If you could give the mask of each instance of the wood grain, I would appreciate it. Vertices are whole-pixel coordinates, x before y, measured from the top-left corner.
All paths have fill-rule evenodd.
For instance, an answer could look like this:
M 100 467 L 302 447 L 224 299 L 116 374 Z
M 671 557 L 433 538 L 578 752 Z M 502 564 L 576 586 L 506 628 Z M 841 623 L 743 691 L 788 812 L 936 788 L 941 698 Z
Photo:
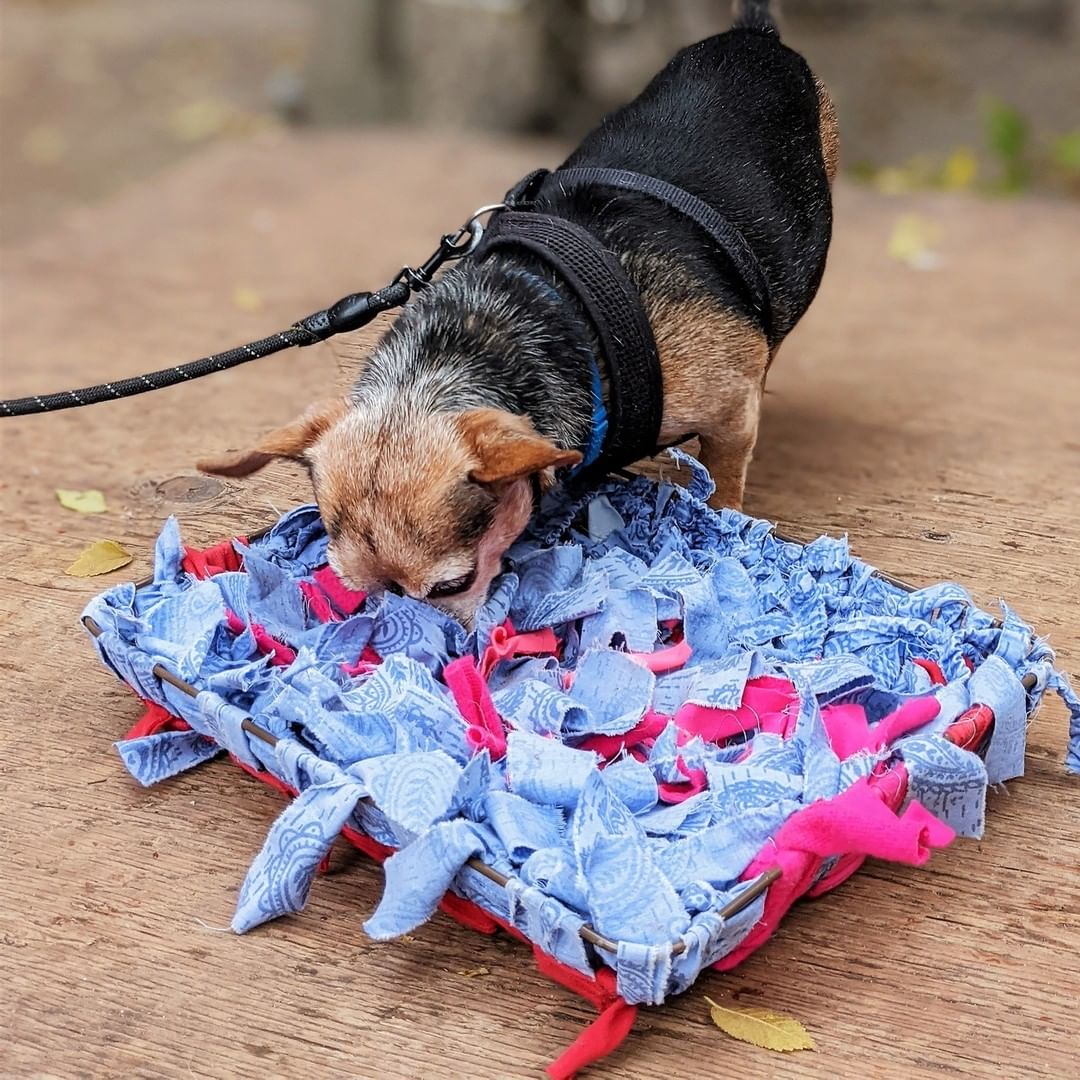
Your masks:
M 277 797 L 222 762 L 145 791 L 124 775 L 110 745 L 140 713 L 137 701 L 98 666 L 76 620 L 84 601 L 112 581 L 146 572 L 161 519 L 174 512 L 195 544 L 258 526 L 307 496 L 302 475 L 280 466 L 248 485 L 199 480 L 191 463 L 285 420 L 335 378 L 335 351 L 323 346 L 131 401 L 2 424 L 4 536 L 0 537 L 0 664 L 7 690 L 0 701 L 0 987 L 0 1074 L 12 1077 L 205 1077 L 512 1078 L 536 1076 L 593 1015 L 585 1003 L 541 978 L 518 943 L 481 937 L 440 916 L 402 942 L 370 943 L 359 927 L 379 897 L 379 868 L 339 852 L 334 872 L 316 883 L 308 911 L 238 938 L 225 931 L 243 874 L 280 805 Z M 985 604 L 1003 596 L 1052 640 L 1066 669 L 1080 663 L 1076 602 L 1080 560 L 1080 367 L 1077 363 L 1080 211 L 1062 204 L 913 197 L 891 200 L 840 186 L 835 244 L 820 298 L 775 365 L 747 507 L 799 536 L 847 532 L 861 556 L 912 581 L 960 580 Z M 1076 950 L 1080 940 L 1080 782 L 1064 773 L 1065 712 L 1051 702 L 1031 726 L 1028 776 L 991 795 L 987 837 L 955 846 L 918 871 L 873 864 L 828 899 L 799 906 L 772 942 L 730 976 L 711 975 L 665 1008 L 645 1010 L 625 1046 L 592 1073 L 598 1077 L 1061 1077 L 1075 1069 Z M 112 202 L 74 215 L 30 246 L 3 251 L 2 394 L 8 396 L 130 374 L 258 336 L 425 255 L 435 238 L 536 164 L 557 160 L 555 147 L 374 134 L 268 138 L 213 151 Z M 806 1023 L 817 1053 L 780 1057 L 727 1039 L 711 1026 L 703 993 L 786 1012 Z M 897 214 L 917 210 L 943 226 L 942 268 L 919 274 L 885 257 L 886 238 Z M 85 544 L 108 536 L 137 555 L 130 569 L 93 582 L 61 573 Z M 110 501 L 107 516 L 79 516 L 58 506 L 55 487 L 101 488 Z M 265 298 L 260 314 L 237 312 L 229 299 L 240 284 Z M 421 178 L 439 175 L 437 198 Z

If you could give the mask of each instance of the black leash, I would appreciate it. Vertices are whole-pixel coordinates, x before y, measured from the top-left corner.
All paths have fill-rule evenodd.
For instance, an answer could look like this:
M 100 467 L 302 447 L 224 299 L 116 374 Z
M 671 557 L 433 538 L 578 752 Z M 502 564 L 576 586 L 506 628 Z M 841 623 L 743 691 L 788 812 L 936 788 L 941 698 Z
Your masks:
M 376 291 L 350 294 L 327 308 L 305 317 L 284 330 L 254 342 L 184 364 L 137 376 L 78 389 L 0 401 L 0 416 L 15 417 L 96 404 L 169 387 L 265 357 L 288 348 L 309 346 L 335 335 L 361 328 L 381 314 L 404 304 L 413 292 L 425 287 L 444 264 L 471 254 L 484 234 L 483 215 L 503 208 L 499 205 L 481 207 L 456 233 L 443 235 L 437 250 L 419 267 L 404 267 L 388 285 Z
M 404 267 L 387 286 L 377 291 L 355 293 L 269 337 L 182 365 L 97 386 L 0 402 L 0 415 L 12 417 L 89 405 L 161 389 L 243 364 L 291 347 L 304 347 L 368 324 L 380 314 L 404 304 L 414 292 L 427 286 L 444 263 L 476 253 L 478 258 L 500 247 L 523 247 L 544 260 L 571 289 L 597 332 L 611 387 L 605 443 L 595 464 L 597 469 L 623 466 L 655 452 L 662 412 L 663 389 L 657 348 L 639 296 L 615 256 L 588 230 L 542 210 L 544 188 L 551 183 L 565 191 L 578 186 L 605 186 L 651 197 L 695 223 L 708 235 L 743 287 L 766 336 L 772 343 L 772 312 L 768 284 L 760 264 L 741 232 L 703 200 L 665 181 L 624 170 L 601 168 L 570 168 L 552 173 L 540 168 L 522 179 L 499 204 L 482 207 L 455 233 L 444 235 L 436 251 L 420 267 Z M 482 216 L 499 211 L 486 237 Z

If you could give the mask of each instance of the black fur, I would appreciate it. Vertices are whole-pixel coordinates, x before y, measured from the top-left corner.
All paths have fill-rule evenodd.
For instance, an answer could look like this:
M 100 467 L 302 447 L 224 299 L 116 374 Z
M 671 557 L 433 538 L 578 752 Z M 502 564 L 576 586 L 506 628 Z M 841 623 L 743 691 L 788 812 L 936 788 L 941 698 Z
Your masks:
M 831 234 L 831 199 L 821 145 L 817 86 L 806 61 L 780 42 L 763 3 L 744 3 L 738 7 L 736 28 L 680 51 L 632 103 L 608 115 L 565 162 L 566 166 L 615 167 L 650 175 L 684 188 L 718 210 L 742 232 L 761 264 L 772 294 L 774 339 L 778 344 L 808 308 L 821 280 Z M 355 390 L 359 399 L 376 384 L 407 393 L 419 370 L 427 373 L 435 390 L 431 408 L 455 410 L 487 404 L 530 416 L 540 432 L 567 448 L 580 448 L 587 439 L 590 418 L 589 357 L 595 348 L 583 316 L 545 271 L 514 256 L 498 255 L 477 264 L 462 262 L 408 306 L 377 350 Z M 539 206 L 586 226 L 620 256 L 644 299 L 662 289 L 674 300 L 703 294 L 752 321 L 752 308 L 724 258 L 711 250 L 706 236 L 686 219 L 643 195 L 581 188 L 568 195 L 548 193 Z

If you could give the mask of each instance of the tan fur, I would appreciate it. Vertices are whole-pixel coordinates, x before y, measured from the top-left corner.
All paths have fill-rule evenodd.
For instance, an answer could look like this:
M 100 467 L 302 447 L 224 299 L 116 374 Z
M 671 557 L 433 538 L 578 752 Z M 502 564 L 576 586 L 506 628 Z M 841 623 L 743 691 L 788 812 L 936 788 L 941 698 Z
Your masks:
M 458 414 L 413 412 L 406 405 L 379 419 L 340 400 L 313 406 L 303 417 L 265 436 L 255 447 L 199 466 L 202 470 L 232 477 L 249 475 L 276 457 L 305 458 L 310 463 L 322 517 L 331 536 L 327 558 L 343 581 L 355 589 L 373 590 L 393 582 L 412 597 L 423 599 L 434 586 L 477 571 L 475 583 L 465 592 L 438 602 L 468 625 L 499 569 L 506 549 L 525 527 L 532 510 L 531 474 L 550 475 L 559 467 L 579 463 L 581 453 L 561 449 L 539 435 L 528 419 L 495 409 L 477 409 Z M 497 500 L 492 525 L 478 545 L 464 546 L 456 543 L 460 490 L 468 479 L 489 489 Z
M 647 305 L 659 352 L 664 383 L 664 410 L 660 436 L 661 443 L 673 442 L 689 432 L 698 432 L 701 444 L 700 458 L 712 476 L 717 488 L 710 502 L 713 506 L 741 508 L 747 470 L 756 440 L 763 384 L 770 353 L 762 332 L 705 296 L 689 300 L 668 300 L 662 293 L 649 299 Z
M 828 182 L 832 184 L 838 168 L 840 147 L 837 113 L 829 91 L 820 77 L 815 76 L 819 107 L 819 125 L 822 150 Z
M 206 473 L 235 478 L 246 476 L 262 468 L 275 458 L 298 459 L 348 411 L 348 401 L 343 398 L 333 398 L 314 403 L 302 416 L 288 424 L 267 434 L 255 446 L 245 450 L 234 452 L 216 460 L 204 460 L 197 463 L 197 468 Z
M 577 465 L 582 459 L 581 453 L 562 449 L 540 436 L 527 418 L 496 409 L 474 409 L 461 415 L 457 423 L 466 443 L 479 463 L 470 475 L 476 482 L 488 484 L 543 472 L 550 473 L 557 468 Z

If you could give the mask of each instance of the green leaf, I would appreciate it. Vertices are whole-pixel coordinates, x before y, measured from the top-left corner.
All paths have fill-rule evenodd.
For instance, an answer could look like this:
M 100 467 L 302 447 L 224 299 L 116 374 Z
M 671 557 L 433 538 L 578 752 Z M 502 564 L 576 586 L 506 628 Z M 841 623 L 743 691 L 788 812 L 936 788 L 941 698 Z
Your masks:
M 68 509 L 81 513 L 104 513 L 107 509 L 105 499 L 102 493 L 96 490 L 88 490 L 56 489 L 56 494 L 61 505 Z
M 785 1052 L 815 1049 L 815 1044 L 803 1025 L 793 1018 L 774 1013 L 767 1009 L 751 1007 L 733 1008 L 721 1005 L 706 997 L 714 1024 L 731 1037 L 772 1051 Z
M 98 541 L 86 548 L 64 573 L 78 577 L 91 577 L 106 574 L 132 563 L 133 556 L 115 541 L 109 540 Z
M 987 144 L 992 152 L 1005 163 L 1017 163 L 1023 156 L 1026 150 L 1029 136 L 1029 125 L 1021 113 L 1011 106 L 999 101 L 990 101 L 986 107 L 985 118 Z
M 1080 129 L 1055 139 L 1052 150 L 1053 161 L 1060 167 L 1071 172 L 1080 172 Z

